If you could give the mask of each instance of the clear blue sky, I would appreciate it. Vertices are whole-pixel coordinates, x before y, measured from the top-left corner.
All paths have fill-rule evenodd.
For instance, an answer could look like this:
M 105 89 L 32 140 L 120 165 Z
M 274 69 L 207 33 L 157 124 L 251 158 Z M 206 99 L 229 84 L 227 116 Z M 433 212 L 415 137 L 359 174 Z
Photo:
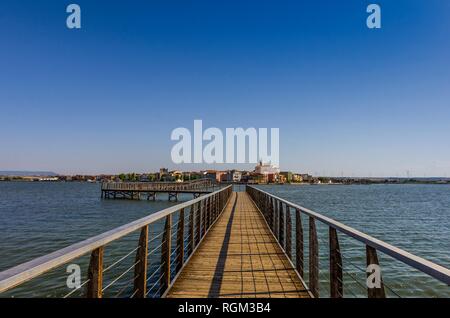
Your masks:
M 407 172 L 416 176 L 450 176 L 450 1 L 436 0 L 356 1 L 243 1 L 167 1 L 22 1 L 10 0 L 0 2 L 0 170 L 51 170 L 61 173 L 85 173 L 148 172 L 163 166 L 178 168 L 170 161 L 170 132 L 177 127 L 192 127 L 194 119 L 202 119 L 206 127 L 280 127 L 280 160 L 282 169 L 322 175 L 379 176 L 405 176 Z M 366 26 L 366 5 L 377 2 L 382 8 L 382 30 L 369 30 Z M 82 30 L 66 29 L 66 6 L 73 2 L 82 7 Z M 206 166 L 188 165 L 182 169 L 200 169 Z

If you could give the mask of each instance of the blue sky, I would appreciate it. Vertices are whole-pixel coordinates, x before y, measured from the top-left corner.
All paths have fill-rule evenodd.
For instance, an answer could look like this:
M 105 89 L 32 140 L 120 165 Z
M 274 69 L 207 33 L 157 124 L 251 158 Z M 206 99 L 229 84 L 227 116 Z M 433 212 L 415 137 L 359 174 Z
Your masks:
M 171 132 L 176 127 L 193 128 L 193 119 L 202 119 L 205 127 L 280 127 L 280 161 L 282 169 L 331 176 L 404 176 L 408 173 L 415 176 L 450 176 L 450 1 L 358 1 L 354 0 L 340 1 L 92 1 L 71 1 L 1 1 L 0 6 L 0 170 L 51 170 L 61 173 L 85 173 L 148 172 L 163 166 L 178 168 L 170 160 Z M 82 11 L 82 30 L 69 30 L 66 26 L 66 6 L 72 2 L 80 4 Z M 369 31 L 366 25 L 368 3 L 379 3 L 382 9 L 382 29 Z M 182 169 L 202 169 L 206 165 L 182 165 Z M 213 165 L 209 168 L 227 168 L 232 166 Z

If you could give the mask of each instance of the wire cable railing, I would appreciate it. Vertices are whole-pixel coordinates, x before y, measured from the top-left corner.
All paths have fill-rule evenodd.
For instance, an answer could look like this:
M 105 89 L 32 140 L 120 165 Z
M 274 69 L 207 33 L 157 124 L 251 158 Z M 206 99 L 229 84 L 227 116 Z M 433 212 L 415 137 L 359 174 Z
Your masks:
M 24 284 L 36 279 L 36 285 L 44 274 L 57 269 L 66 264 L 90 254 L 86 272 L 87 277 L 80 286 L 65 291 L 61 297 L 68 298 L 84 290 L 83 297 L 93 298 L 108 297 L 132 297 L 142 298 L 147 296 L 156 297 L 161 297 L 168 291 L 203 239 L 205 234 L 223 211 L 232 193 L 232 185 L 208 194 L 174 206 L 75 244 L 4 271 L 0 273 L 0 296 L 7 292 L 15 297 L 14 290 Z M 127 245 L 135 240 L 135 234 L 138 234 L 138 241 L 136 246 L 131 249 L 125 254 L 115 259 L 109 264 L 104 266 L 104 259 L 110 254 L 105 254 L 105 250 L 118 254 L 111 243 L 118 241 L 127 236 Z M 104 274 L 114 275 L 104 284 Z M 44 285 L 52 287 L 52 282 L 46 281 Z M 62 288 L 55 280 L 54 288 Z M 133 263 L 128 261 L 134 255 Z M 149 230 L 151 225 L 154 233 Z
M 325 216 L 288 201 L 252 186 L 247 186 L 246 190 L 262 214 L 276 239 L 296 269 L 298 275 L 306 282 L 304 278 L 308 278 L 307 286 L 313 297 L 319 297 L 324 281 L 329 287 L 329 295 L 333 298 L 341 298 L 348 292 L 356 297 L 366 294 L 370 298 L 382 298 L 387 297 L 387 292 L 399 298 L 402 293 L 397 290 L 384 278 L 389 276 L 382 274 L 378 253 L 401 263 L 407 268 L 413 269 L 427 275 L 438 284 L 450 286 L 450 270 L 444 267 L 407 252 L 352 228 Z M 354 264 L 353 260 L 343 254 L 345 247 L 338 242 L 340 237 L 365 245 L 365 256 L 366 268 Z M 320 259 L 325 247 L 328 253 L 329 268 L 325 271 L 320 269 Z M 367 280 L 363 284 L 356 274 L 364 275 Z M 348 286 L 354 284 L 363 291 L 357 292 Z M 368 280 L 373 278 L 378 284 L 369 284 Z M 324 238 L 324 232 L 328 232 L 328 241 Z M 347 270 L 343 264 L 350 266 L 353 270 Z M 325 230 L 317 226 L 325 226 Z M 405 284 L 405 288 L 413 287 Z

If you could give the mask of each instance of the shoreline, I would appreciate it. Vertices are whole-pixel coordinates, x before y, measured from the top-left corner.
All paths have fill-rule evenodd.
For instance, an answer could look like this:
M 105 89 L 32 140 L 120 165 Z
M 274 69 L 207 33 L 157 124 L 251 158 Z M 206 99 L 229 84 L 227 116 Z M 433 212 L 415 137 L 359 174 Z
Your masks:
M 269 183 L 217 183 L 217 185 L 228 185 L 232 184 L 237 185 L 262 186 L 266 185 L 277 186 L 333 186 L 358 185 L 450 185 L 450 181 L 417 181 L 413 182 L 356 182 L 340 183 L 336 182 L 330 183 Z M 71 181 L 63 180 L 28 180 L 18 179 L 8 180 L 0 179 L 0 183 L 66 183 L 78 183 L 97 184 L 101 184 L 103 181 L 89 181 L 75 180 Z M 142 182 L 145 183 L 153 183 L 151 182 Z M 125 181 L 126 184 L 129 181 Z

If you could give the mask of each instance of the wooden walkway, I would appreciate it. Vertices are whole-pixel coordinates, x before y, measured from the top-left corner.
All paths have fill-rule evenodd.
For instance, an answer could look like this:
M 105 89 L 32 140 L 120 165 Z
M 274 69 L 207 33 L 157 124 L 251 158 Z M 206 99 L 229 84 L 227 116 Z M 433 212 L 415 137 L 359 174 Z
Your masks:
M 275 240 L 261 215 L 247 193 L 243 192 L 234 192 L 225 210 L 205 238 L 167 294 L 167 298 L 201 298 L 205 297 L 214 298 L 224 297 L 231 298 L 278 297 L 309 298 L 310 296 L 284 253 Z

